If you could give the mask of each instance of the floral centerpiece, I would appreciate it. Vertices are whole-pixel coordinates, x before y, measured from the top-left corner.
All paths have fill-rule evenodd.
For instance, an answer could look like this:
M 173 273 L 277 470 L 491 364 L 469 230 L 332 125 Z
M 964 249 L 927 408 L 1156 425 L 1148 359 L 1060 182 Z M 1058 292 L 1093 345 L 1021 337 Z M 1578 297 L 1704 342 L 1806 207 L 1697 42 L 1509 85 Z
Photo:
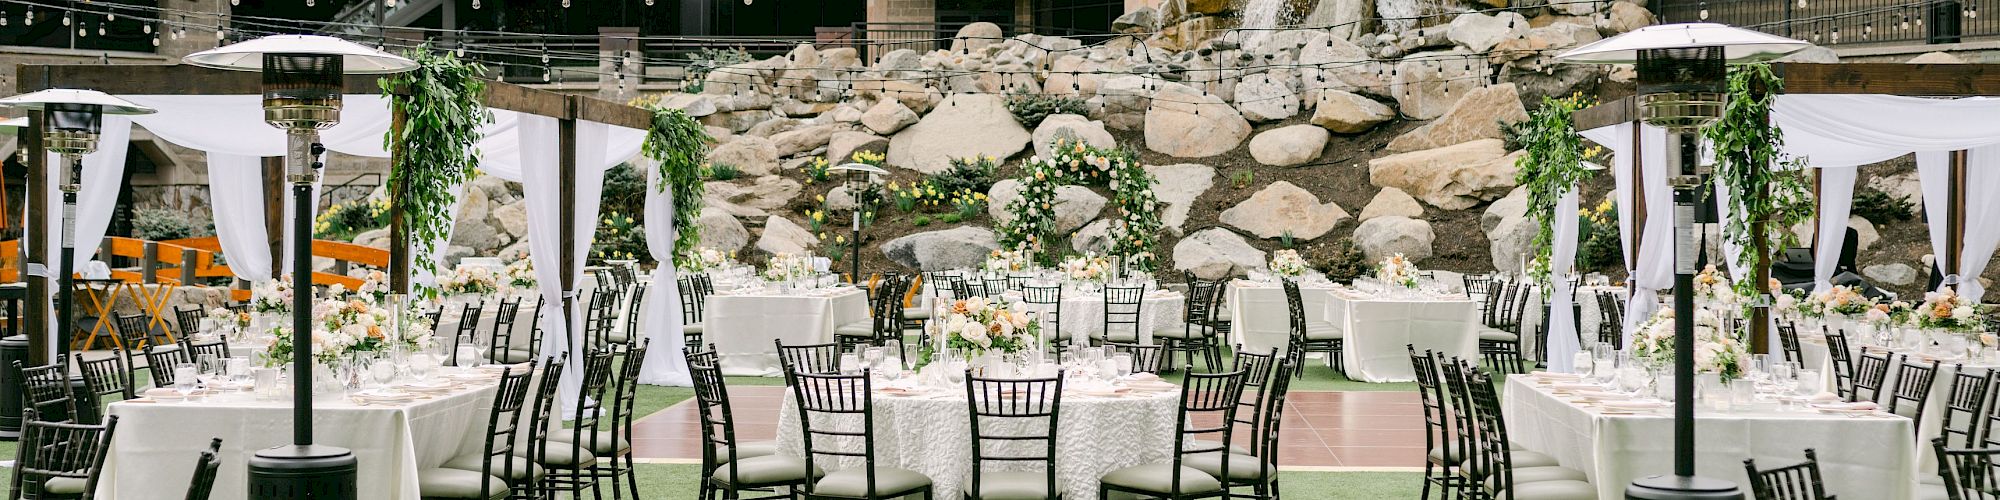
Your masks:
M 488 295 L 498 291 L 500 283 L 497 275 L 491 268 L 483 266 L 460 266 L 449 273 L 445 273 L 437 277 L 437 284 L 440 290 L 447 295 Z
M 808 278 L 814 275 L 814 266 L 810 257 L 791 253 L 778 253 L 769 260 L 763 273 L 763 277 L 770 281 L 790 281 Z
M 1305 274 L 1310 268 L 1308 264 L 1297 251 L 1290 249 L 1281 249 L 1274 252 L 1269 264 L 1269 268 L 1273 274 L 1283 277 L 1295 277 Z
M 992 273 L 1009 273 L 1025 271 L 1032 267 L 1032 258 L 1027 250 L 1018 248 L 1011 250 L 1003 250 L 997 249 L 992 251 L 984 262 L 983 270 Z
M 1977 332 L 1984 326 L 1979 305 L 1958 295 L 1950 288 L 1937 292 L 1927 292 L 1922 303 L 1915 308 L 1912 315 L 1916 326 L 1926 329 L 1962 333 Z
M 253 311 L 260 313 L 277 313 L 281 314 L 290 311 L 293 302 L 292 287 L 289 276 L 283 278 L 262 281 L 253 286 L 251 302 Z
M 1733 333 L 1722 328 L 1722 319 L 1713 309 L 1697 308 L 1694 314 L 1694 332 L 1696 337 L 1694 364 L 1695 370 L 1700 373 L 1716 373 L 1726 382 L 1739 377 L 1743 372 L 1743 364 L 1750 359 L 1745 343 Z M 1674 362 L 1676 342 L 1674 321 L 1675 313 L 1672 309 L 1663 309 L 1642 324 L 1632 338 L 1631 352 L 1634 357 L 1654 366 L 1666 366 Z
M 1401 253 L 1397 253 L 1377 263 L 1376 278 L 1391 285 L 1412 289 L 1417 288 L 1419 271 L 1414 264 Z
M 391 293 L 391 289 L 386 273 L 378 270 L 370 270 L 361 276 L 363 282 L 352 292 L 357 296 L 361 297 L 373 303 L 383 303 Z
M 1737 296 L 1732 283 L 1725 274 L 1718 271 L 1715 265 L 1710 264 L 1694 277 L 1694 292 L 1697 299 L 1723 304 L 1734 303 Z
M 531 258 L 521 258 L 507 265 L 502 272 L 503 285 L 507 288 L 522 293 L 530 293 L 536 289 L 537 282 Z
M 218 307 L 208 311 L 205 317 L 218 325 L 240 330 L 249 328 L 253 322 L 253 316 L 248 312 L 240 312 L 225 308 Z
M 732 260 L 731 256 L 727 253 L 711 247 L 701 247 L 688 254 L 683 266 L 684 272 L 697 273 L 705 272 L 728 265 Z
M 941 306 L 935 311 L 936 325 L 944 346 L 965 353 L 967 360 L 989 352 L 1015 353 L 1036 344 L 1041 326 L 1024 314 L 1015 311 L 1019 306 L 1012 307 L 975 296 Z
M 362 353 L 386 351 L 394 348 L 425 349 L 432 345 L 433 337 L 431 330 L 420 321 L 401 321 L 401 328 L 397 328 L 398 321 L 391 308 L 380 306 L 359 298 L 343 300 L 325 300 L 316 304 L 313 311 L 313 330 L 311 339 L 314 361 L 325 364 L 333 364 Z M 292 335 L 289 327 L 274 328 L 273 342 L 268 349 L 268 362 L 274 365 L 282 365 L 290 362 L 293 355 Z
M 1889 302 L 1872 304 L 1862 315 L 1863 320 L 1878 327 L 1887 328 L 1910 324 L 1914 318 L 1914 309 L 1911 304 L 1905 301 L 1893 301 Z
M 1801 306 L 1801 310 L 1809 316 L 1818 317 L 1829 315 L 1848 316 L 1864 314 L 1876 301 L 1861 294 L 1858 289 L 1848 286 L 1835 286 L 1825 290 L 1811 294 Z
M 1093 254 L 1079 256 L 1070 256 L 1059 264 L 1058 269 L 1062 276 L 1068 280 L 1098 283 L 1105 282 L 1111 275 L 1111 266 L 1109 260 L 1104 257 Z

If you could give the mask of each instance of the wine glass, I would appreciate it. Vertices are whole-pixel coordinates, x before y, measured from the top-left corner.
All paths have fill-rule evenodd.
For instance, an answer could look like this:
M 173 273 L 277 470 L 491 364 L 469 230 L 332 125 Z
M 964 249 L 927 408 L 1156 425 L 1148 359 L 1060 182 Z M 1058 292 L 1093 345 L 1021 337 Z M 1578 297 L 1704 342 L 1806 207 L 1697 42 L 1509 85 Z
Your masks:
M 1820 376 L 1816 370 L 1804 369 L 1797 372 L 1798 376 L 1796 381 L 1793 386 L 1794 394 L 1801 397 L 1810 397 L 1815 395 L 1819 392 Z
M 249 382 L 251 375 L 251 361 L 249 357 L 245 356 L 234 356 L 226 360 L 225 371 L 227 380 L 232 383 L 240 386 Z
M 368 367 L 368 374 L 376 383 L 377 387 L 386 387 L 396 378 L 398 370 L 387 354 L 377 354 Z
M 882 369 L 886 356 L 885 350 L 880 347 L 869 347 L 862 350 L 863 366 L 868 369 L 878 371 Z
M 855 354 L 850 352 L 841 354 L 838 361 L 838 368 L 842 375 L 852 375 L 859 372 L 862 367 L 860 358 Z
M 174 390 L 186 401 L 192 394 L 196 392 L 199 373 L 198 365 L 191 363 L 180 363 L 175 365 L 173 369 L 174 377 Z
M 208 380 L 213 379 L 222 372 L 223 367 L 217 356 L 213 354 L 204 353 L 196 356 L 196 368 L 198 372 L 197 378 Z
M 408 371 L 413 379 L 420 383 L 428 381 L 436 364 L 436 359 L 434 354 L 420 350 L 409 355 Z

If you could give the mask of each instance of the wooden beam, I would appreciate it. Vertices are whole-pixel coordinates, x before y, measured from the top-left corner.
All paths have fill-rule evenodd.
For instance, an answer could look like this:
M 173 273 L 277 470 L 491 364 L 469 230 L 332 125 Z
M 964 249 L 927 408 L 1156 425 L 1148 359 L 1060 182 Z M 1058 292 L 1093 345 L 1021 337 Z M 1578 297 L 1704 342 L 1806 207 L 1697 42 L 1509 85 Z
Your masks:
M 20 65 L 17 70 L 17 81 L 21 93 L 53 88 L 81 88 L 97 90 L 112 94 L 139 95 L 257 95 L 262 93 L 261 75 L 255 72 L 217 70 L 189 65 Z M 488 81 L 484 101 L 491 108 L 555 117 L 569 116 L 569 97 L 563 94 L 496 81 Z M 603 118 L 590 120 L 643 129 L 650 125 L 650 116 L 643 109 L 600 101 L 592 105 L 591 116 Z M 374 95 L 383 93 L 377 75 L 348 75 L 344 82 L 344 94 Z M 646 116 L 642 121 L 633 118 L 642 114 Z
M 1576 111 L 1572 117 L 1574 128 L 1579 131 L 1589 130 L 1623 123 L 1638 122 L 1640 117 L 1636 105 L 1636 99 L 1632 97 L 1627 97 L 1604 102 Z
M 558 93 L 494 81 L 488 81 L 484 101 L 489 108 L 501 109 L 550 117 L 563 118 L 569 116 L 570 110 L 568 96 Z
M 29 111 L 28 126 L 20 131 L 18 147 L 27 152 L 28 177 L 26 183 L 26 261 L 21 268 L 37 265 L 53 270 L 54 264 L 48 250 L 51 236 L 48 222 L 52 207 L 50 183 L 53 175 L 43 148 L 42 128 L 45 118 L 41 111 Z M 54 321 L 50 314 L 55 284 L 52 271 L 49 275 L 27 275 L 26 319 L 24 325 L 29 341 L 29 364 L 35 366 L 46 365 L 53 345 L 48 333 Z
M 603 123 L 621 127 L 645 130 L 650 129 L 653 117 L 652 113 L 640 108 L 585 96 L 575 96 L 577 106 L 575 119 Z
M 1784 81 L 1784 94 L 1871 94 L 1954 97 L 1959 96 L 1987 96 L 2000 95 L 2000 65 L 1970 64 L 1842 63 L 1838 64 L 1776 63 L 1772 68 Z
M 1634 233 L 1632 237 L 1631 254 L 1627 258 L 1626 263 L 1628 270 L 1635 269 L 1639 251 L 1643 246 L 1648 213 L 1646 207 L 1647 192 L 1645 188 L 1644 175 L 1642 128 L 1636 125 L 1632 128 L 1631 145 L 1628 153 L 1631 159 L 1632 206 L 1624 208 L 1633 219 L 1631 227 Z M 1628 282 L 1632 279 L 1628 271 Z
M 578 223 L 576 206 L 577 150 L 577 122 L 575 115 L 579 99 L 566 99 L 568 109 L 559 120 L 559 180 L 560 188 L 559 205 L 560 283 L 565 333 L 571 350 L 570 359 L 581 359 L 583 337 L 576 327 L 580 324 L 576 319 L 576 278 L 577 270 L 576 228 Z

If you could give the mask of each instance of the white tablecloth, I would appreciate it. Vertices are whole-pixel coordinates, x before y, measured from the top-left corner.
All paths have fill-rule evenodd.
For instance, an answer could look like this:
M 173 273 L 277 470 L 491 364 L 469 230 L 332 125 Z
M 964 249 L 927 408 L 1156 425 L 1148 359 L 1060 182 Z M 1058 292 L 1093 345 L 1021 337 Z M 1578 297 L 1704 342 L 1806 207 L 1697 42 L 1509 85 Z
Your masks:
M 1180 391 L 1172 390 L 1125 397 L 1101 398 L 1070 394 L 1062 399 L 1057 434 L 1057 478 L 1066 484 L 1066 498 L 1095 498 L 1101 475 L 1125 467 L 1170 460 Z M 878 395 L 873 397 L 876 465 L 909 469 L 927 475 L 934 481 L 933 498 L 960 499 L 960 489 L 969 487 L 972 454 L 967 401 L 961 389 L 938 396 L 899 397 Z M 803 457 L 802 431 L 793 393 L 786 391 L 777 438 L 781 453 Z M 1042 442 L 998 444 L 988 439 L 986 455 L 1039 456 L 1046 451 Z M 989 434 L 1030 434 L 1027 419 L 985 419 Z M 861 427 L 859 414 L 837 419 L 816 418 L 814 426 L 853 432 Z M 860 440 L 834 440 L 822 435 L 815 442 L 817 448 L 860 452 Z M 830 472 L 858 466 L 861 459 L 820 456 L 819 465 Z M 1039 464 L 988 461 L 986 471 L 1041 471 Z
M 1753 457 L 1764 468 L 1790 465 L 1803 460 L 1803 449 L 1815 448 L 1828 492 L 1847 499 L 1898 500 L 1910 498 L 1916 482 L 1919 456 L 1912 440 L 1911 420 L 1898 417 L 1855 418 L 1804 411 L 1781 411 L 1774 408 L 1741 412 L 1718 413 L 1697 409 L 1697 473 L 1704 477 L 1734 481 L 1748 492 L 1742 460 Z M 1673 443 L 1671 410 L 1639 415 L 1603 415 L 1595 409 L 1568 403 L 1521 374 L 1508 377 L 1502 402 L 1509 438 L 1521 447 L 1554 456 L 1562 466 L 1586 472 L 1602 499 L 1622 498 L 1624 489 L 1633 479 L 1672 472 Z
M 1579 307 L 1577 319 L 1578 331 L 1584 341 L 1581 345 L 1590 345 L 1598 339 L 1598 332 L 1603 320 L 1597 297 L 1598 292 L 1610 292 L 1616 295 L 1622 304 L 1627 293 L 1624 287 L 1590 285 L 1578 287 L 1573 299 Z M 1537 349 L 1541 348 L 1533 340 L 1543 326 L 1543 309 L 1544 303 L 1538 286 L 1529 295 L 1528 305 L 1523 311 L 1521 330 L 1524 334 L 1522 346 L 1524 355 L 1531 359 L 1545 359 Z
M 1958 360 L 1942 360 L 1939 365 L 1923 409 L 1924 420 L 1918 423 L 1915 442 L 1919 444 L 1919 470 L 1923 477 L 1933 477 L 1937 470 L 1934 451 L 1928 443 L 1943 434 L 1943 415 L 1951 393 L 1952 382 L 1961 369 L 1970 374 L 1983 375 L 1994 369 L 1996 365 Z M 1824 385 L 1824 392 L 1837 392 L 1836 375 L 1829 369 L 1831 358 L 1823 335 L 1814 332 L 1800 334 L 1800 349 L 1804 367 L 1816 371 Z M 1848 336 L 1850 360 L 1858 360 L 1861 348 L 1872 341 L 1869 334 L 1850 329 Z M 1899 376 L 1903 363 L 1897 362 L 1892 364 L 1885 380 L 1891 387 L 1885 387 L 1885 391 L 1893 390 L 1893 385 Z M 1954 436 L 1948 445 L 1955 448 L 1962 447 L 1961 437 Z M 1918 356 L 1910 362 L 1923 363 L 1925 358 Z M 1880 347 L 1870 347 L 1871 351 L 1879 351 Z M 1903 410 L 1906 415 L 1913 411 Z
M 703 318 L 704 340 L 715 345 L 720 357 L 720 367 L 725 374 L 739 376 L 779 376 L 783 368 L 778 360 L 774 339 L 782 339 L 786 345 L 826 343 L 832 342 L 834 329 L 841 324 L 870 320 L 866 292 L 859 289 L 846 289 L 829 295 L 808 294 L 782 295 L 767 293 L 736 295 L 715 294 L 707 299 Z
M 197 403 L 116 402 L 107 411 L 120 419 L 96 498 L 109 500 L 182 499 L 199 452 L 207 447 L 211 438 L 223 438 L 219 470 L 212 499 L 231 500 L 247 498 L 247 460 L 259 450 L 291 443 L 292 409 L 289 401 L 260 401 L 248 392 L 219 396 Z M 419 500 L 417 470 L 439 466 L 457 456 L 479 453 L 483 447 L 495 385 L 483 381 L 468 389 L 404 405 L 376 404 L 361 406 L 343 398 L 323 398 L 314 403 L 315 442 L 350 449 L 358 459 L 359 499 Z
M 1084 339 L 1105 333 L 1106 308 L 1102 292 L 1083 292 L 1067 288 L 1062 295 L 1059 327 L 1062 332 L 1076 339 Z M 1137 342 L 1142 345 L 1152 345 L 1155 328 L 1179 327 L 1184 316 L 1185 296 L 1179 292 L 1154 290 L 1146 293 L 1140 304 Z M 1048 314 L 1046 306 L 1023 304 L 1025 310 Z M 1002 296 L 1011 301 L 1019 300 L 1019 294 L 1008 292 Z M 1117 330 L 1122 334 L 1128 327 L 1118 326 Z
M 1476 304 L 1470 300 L 1402 299 L 1368 297 L 1348 292 L 1336 291 L 1321 295 L 1328 297 L 1323 311 L 1327 320 L 1342 328 L 1345 335 L 1343 361 L 1346 375 L 1349 379 L 1367 382 L 1407 382 L 1415 380 L 1407 346 L 1414 345 L 1419 351 L 1432 350 L 1446 356 L 1474 359 L 1478 357 Z
M 1288 305 L 1282 286 L 1234 279 L 1225 294 L 1231 325 L 1231 343 L 1253 353 L 1267 353 L 1274 349 L 1283 352 L 1289 344 L 1290 328 Z M 1302 285 L 1300 290 L 1303 309 L 1309 315 L 1325 310 L 1329 287 L 1309 287 Z

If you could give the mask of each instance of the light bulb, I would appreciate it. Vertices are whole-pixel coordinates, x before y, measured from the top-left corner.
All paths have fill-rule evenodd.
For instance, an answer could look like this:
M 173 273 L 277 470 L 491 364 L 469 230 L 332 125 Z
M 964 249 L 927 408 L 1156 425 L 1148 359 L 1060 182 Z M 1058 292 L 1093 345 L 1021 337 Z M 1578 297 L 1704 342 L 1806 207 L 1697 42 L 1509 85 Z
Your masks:
M 150 24 L 143 24 L 142 27 L 142 32 L 146 34 L 153 34 L 153 26 Z
M 230 2 L 232 6 L 240 5 L 240 0 L 231 0 L 231 2 Z
M 465 49 L 463 45 L 461 45 L 456 48 L 454 52 L 456 56 L 461 58 L 465 56 Z
M 77 27 L 77 35 L 80 37 L 86 37 L 88 36 L 86 28 L 81 27 Z
M 1698 14 L 1698 18 L 1704 21 L 1708 19 L 1709 15 L 1709 11 L 1704 7 L 1700 9 Z
M 72 17 L 69 13 L 65 13 L 62 22 L 64 26 L 68 26 L 72 25 Z
M 751 5 L 753 1 L 753 0 L 743 0 L 744 5 Z
M 0 13 L 0 26 L 8 26 L 8 21 L 4 14 L 5 13 Z
M 645 5 L 650 6 L 654 5 L 655 4 L 655 0 L 645 0 Z
M 217 27 L 219 28 L 215 31 L 216 39 L 220 41 L 226 39 L 226 28 Z
M 101 36 L 108 34 L 105 26 L 106 23 L 100 23 L 97 28 L 97 34 Z
M 481 8 L 481 4 L 480 0 L 473 0 L 471 6 L 472 4 L 472 8 L 476 10 Z
M 114 13 L 107 13 L 106 16 L 106 21 L 115 21 L 116 19 L 116 14 Z
M 562 0 L 560 5 L 564 8 L 569 8 L 571 5 L 571 1 L 569 0 Z
M 316 4 L 316 0 L 306 0 L 305 2 L 306 6 L 310 7 L 314 7 Z
M 160 46 L 161 42 L 160 38 L 155 34 L 151 39 L 152 46 L 156 47 Z
M 1807 6 L 1807 0 L 1798 0 L 1797 5 L 1798 8 L 1806 8 Z

